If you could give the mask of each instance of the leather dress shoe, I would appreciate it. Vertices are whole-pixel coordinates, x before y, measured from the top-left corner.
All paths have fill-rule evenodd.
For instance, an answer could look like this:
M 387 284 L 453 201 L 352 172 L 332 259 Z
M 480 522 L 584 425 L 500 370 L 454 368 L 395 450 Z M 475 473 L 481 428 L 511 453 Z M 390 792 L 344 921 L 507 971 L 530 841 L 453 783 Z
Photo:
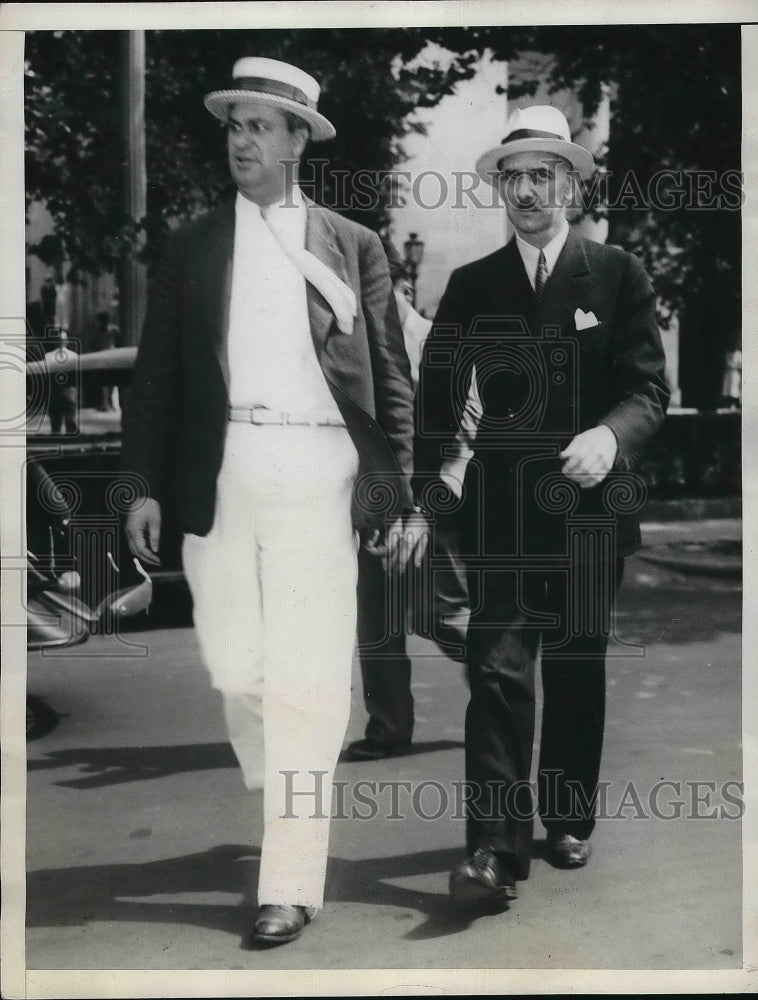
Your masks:
M 579 839 L 568 833 L 559 831 L 548 831 L 547 843 L 549 858 L 557 867 L 566 868 L 573 868 L 582 867 L 587 864 L 591 854 L 591 846 L 589 840 Z
M 518 892 L 513 875 L 490 848 L 478 848 L 473 855 L 461 864 L 451 873 L 449 885 L 450 894 L 456 901 L 470 903 L 484 902 L 498 903 L 517 898 Z
M 260 907 L 253 929 L 253 941 L 271 944 L 287 943 L 298 937 L 310 919 L 304 907 L 297 905 L 287 905 L 267 904 Z
M 351 742 L 346 748 L 345 755 L 348 760 L 357 761 L 375 761 L 402 755 L 408 751 L 411 745 L 410 741 L 399 743 L 381 743 L 369 738 Z

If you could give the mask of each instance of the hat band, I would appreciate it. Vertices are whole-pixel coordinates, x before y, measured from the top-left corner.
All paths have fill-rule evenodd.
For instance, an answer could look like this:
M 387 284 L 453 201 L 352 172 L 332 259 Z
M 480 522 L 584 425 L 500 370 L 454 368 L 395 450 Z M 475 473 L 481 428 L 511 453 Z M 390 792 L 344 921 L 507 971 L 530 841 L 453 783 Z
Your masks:
M 504 145 L 510 142 L 517 141 L 524 139 L 543 139 L 558 140 L 564 142 L 571 141 L 559 134 L 551 132 L 532 129 L 518 129 L 506 136 L 502 143 Z
M 249 90 L 289 99 L 312 109 L 316 111 L 316 102 L 309 99 L 302 90 L 286 83 L 268 78 L 248 77 L 234 77 L 232 84 L 232 89 L 241 90 Z

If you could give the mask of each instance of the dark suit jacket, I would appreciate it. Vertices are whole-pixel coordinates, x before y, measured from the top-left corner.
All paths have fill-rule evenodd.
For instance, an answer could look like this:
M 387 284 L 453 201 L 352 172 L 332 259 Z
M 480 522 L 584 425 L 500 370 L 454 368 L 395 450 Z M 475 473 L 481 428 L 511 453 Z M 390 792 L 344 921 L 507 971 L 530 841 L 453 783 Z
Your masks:
M 124 421 L 123 468 L 142 479 L 142 492 L 164 503 L 175 498 L 180 531 L 206 535 L 213 524 L 217 475 L 221 466 L 227 423 L 229 373 L 226 349 L 235 218 L 233 201 L 172 233 L 152 284 Z M 362 528 L 409 507 L 412 459 L 413 389 L 386 258 L 379 238 L 369 230 L 309 202 L 305 245 L 353 289 L 359 305 L 352 335 L 341 334 L 328 303 L 310 284 L 306 285 L 311 331 L 320 364 L 360 456 L 360 472 L 353 505 L 354 524 Z
M 656 322 L 654 289 L 637 259 L 629 253 L 581 238 L 572 229 L 538 304 L 514 240 L 492 254 L 453 272 L 424 349 L 419 383 L 415 489 L 419 497 L 436 480 L 445 449 L 452 445 L 475 364 L 484 413 L 467 476 L 466 502 L 470 544 L 476 548 L 475 532 L 480 531 L 490 553 L 565 555 L 567 516 L 615 521 L 618 555 L 631 551 L 640 543 L 634 484 L 626 479 L 663 419 L 670 394 L 664 378 L 664 356 Z M 561 476 L 558 454 L 576 434 L 601 423 L 611 427 L 619 444 L 614 470 L 604 483 L 583 491 Z M 594 314 L 599 324 L 577 331 L 575 310 Z

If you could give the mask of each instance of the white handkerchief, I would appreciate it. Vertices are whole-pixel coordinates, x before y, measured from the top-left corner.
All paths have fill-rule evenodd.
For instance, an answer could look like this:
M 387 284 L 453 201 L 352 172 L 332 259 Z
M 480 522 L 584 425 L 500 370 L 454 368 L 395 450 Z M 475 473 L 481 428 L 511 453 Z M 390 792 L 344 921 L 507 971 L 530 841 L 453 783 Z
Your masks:
M 335 314 L 338 326 L 342 333 L 352 335 L 354 326 L 354 318 L 357 314 L 357 300 L 354 291 L 322 261 L 312 253 L 302 248 L 294 247 L 272 223 L 263 210 L 261 214 L 275 239 L 285 254 L 307 281 L 317 288 L 327 301 Z
M 575 325 L 577 331 L 590 328 L 595 326 L 600 325 L 593 311 L 585 313 L 581 308 L 577 308 L 574 315 Z

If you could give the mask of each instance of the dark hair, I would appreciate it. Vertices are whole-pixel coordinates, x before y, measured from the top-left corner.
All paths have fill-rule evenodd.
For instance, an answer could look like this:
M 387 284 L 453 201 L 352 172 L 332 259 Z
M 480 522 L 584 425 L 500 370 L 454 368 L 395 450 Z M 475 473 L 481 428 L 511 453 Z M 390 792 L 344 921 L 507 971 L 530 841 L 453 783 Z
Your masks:
M 277 105 L 272 105 L 273 109 L 279 111 L 284 117 L 289 132 L 293 134 L 304 129 L 308 134 L 308 138 L 311 139 L 311 127 L 306 121 L 295 113 L 280 107 Z M 232 101 L 227 106 L 227 117 L 223 122 L 224 128 L 229 128 L 228 116 L 233 105 L 240 102 Z
M 289 132 L 294 134 L 295 132 L 303 130 L 307 131 L 309 140 L 311 136 L 311 129 L 308 123 L 296 114 L 288 110 L 280 109 L 285 118 Z
M 408 269 L 404 263 L 390 259 L 389 262 L 390 277 L 393 285 L 400 281 L 404 281 L 408 279 Z
M 391 240 L 386 236 L 382 241 L 385 253 L 389 266 L 391 280 L 393 284 L 400 280 L 408 279 L 408 270 L 406 264 Z

